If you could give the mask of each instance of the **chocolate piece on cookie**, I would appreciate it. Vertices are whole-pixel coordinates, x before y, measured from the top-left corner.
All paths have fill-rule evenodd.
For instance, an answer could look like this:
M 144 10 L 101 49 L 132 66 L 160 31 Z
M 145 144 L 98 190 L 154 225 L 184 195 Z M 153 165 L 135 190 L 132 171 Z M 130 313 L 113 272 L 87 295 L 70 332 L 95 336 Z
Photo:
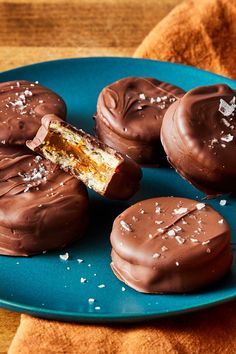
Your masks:
M 119 279 L 138 291 L 148 293 L 186 293 L 210 285 L 224 276 L 230 268 L 232 261 L 232 250 L 230 244 L 230 227 L 221 215 L 208 205 L 184 198 L 166 197 L 161 197 L 142 201 L 128 208 L 115 219 L 111 233 L 112 255 L 111 269 Z
M 10 145 L 14 144 L 21 145 L 25 144 L 26 140 L 33 138 L 41 124 L 41 119 L 44 115 L 49 113 L 56 114 L 65 120 L 66 115 L 66 106 L 61 97 L 49 89 L 38 84 L 28 81 L 21 80 L 17 81 L 12 81 L 0 83 L 0 144 L 5 145 L 5 144 Z
M 0 254 L 4 255 L 19 256 L 27 256 L 41 253 L 47 251 L 63 248 L 72 242 L 78 240 L 82 235 L 86 229 L 88 218 L 88 198 L 86 188 L 83 183 L 62 171 L 55 165 L 40 156 L 34 154 L 28 149 L 24 147 L 0 147 Z
M 200 87 L 193 89 L 187 93 L 170 107 L 165 114 L 161 131 L 161 140 L 169 161 L 177 171 L 186 179 L 199 189 L 209 195 L 215 195 L 227 192 L 236 192 L 236 165 L 235 161 L 236 151 L 236 92 L 228 86 L 223 84 L 218 85 Z
M 96 133 L 99 139 L 116 150 L 128 155 L 140 164 L 151 164 L 160 162 L 163 152 L 160 142 L 160 131 L 164 114 L 169 106 L 185 93 L 183 90 L 176 86 L 168 83 L 162 82 L 153 78 L 129 77 L 117 81 L 109 85 L 102 90 L 99 96 L 97 104 L 97 112 L 94 117 L 96 122 Z
M 34 139 L 26 144 L 29 148 L 41 154 L 46 158 L 54 163 L 58 164 L 64 170 L 71 173 L 82 181 L 90 188 L 102 195 L 114 199 L 128 199 L 138 190 L 140 181 L 142 174 L 140 167 L 132 159 L 117 152 L 94 137 L 64 122 L 59 118 L 54 115 L 45 115 L 42 120 L 42 125 Z

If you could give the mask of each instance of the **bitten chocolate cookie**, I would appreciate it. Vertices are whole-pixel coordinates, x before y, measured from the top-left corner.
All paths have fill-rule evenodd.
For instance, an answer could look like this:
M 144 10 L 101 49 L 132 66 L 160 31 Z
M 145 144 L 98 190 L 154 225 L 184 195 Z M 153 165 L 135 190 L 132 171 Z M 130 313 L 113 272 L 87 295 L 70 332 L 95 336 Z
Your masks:
M 195 186 L 209 195 L 216 195 L 225 192 L 236 192 L 236 165 L 235 161 L 236 151 L 236 104 L 235 91 L 226 85 L 220 84 L 218 85 L 200 87 L 193 89 L 187 93 L 179 100 L 172 105 L 167 111 L 164 118 L 161 133 L 161 139 L 169 161 L 180 174 Z
M 208 205 L 184 198 L 163 197 L 150 199 L 137 203 L 126 210 L 115 219 L 111 233 L 112 255 L 111 267 L 117 277 L 131 287 L 138 291 L 148 293 L 186 293 L 207 286 L 222 278 L 230 268 L 232 261 L 232 252 L 230 244 L 230 227 L 221 215 Z
M 47 115 L 42 118 L 42 125 L 33 140 L 27 142 L 27 146 L 32 150 L 42 155 L 49 160 L 57 164 L 63 169 L 78 178 L 90 188 L 102 195 L 114 199 L 129 199 L 139 188 L 142 172 L 138 164 L 128 157 L 123 155 L 101 142 L 96 138 L 78 129 L 63 121 L 58 117 L 54 115 Z
M 171 84 L 160 81 L 152 78 L 128 77 L 115 82 L 103 89 L 98 98 L 97 107 L 97 112 L 94 117 L 96 122 L 96 133 L 99 139 L 108 145 L 121 152 L 128 155 L 137 162 L 143 164 L 150 164 L 159 162 L 163 153 L 160 141 L 160 131 L 164 114 L 169 106 L 185 93 L 183 90 Z
M 63 172 L 57 167 L 48 161 L 39 156 L 35 155 L 29 150 L 23 147 L 0 147 L 0 254 L 4 255 L 19 256 L 27 256 L 36 254 L 51 250 L 60 249 L 72 242 L 80 238 L 86 228 L 88 217 L 88 198 L 85 186 L 75 178 Z
M 41 118 L 48 113 L 54 113 L 64 119 L 66 115 L 66 106 L 62 98 L 52 91 L 47 88 L 35 83 L 27 81 L 12 81 L 0 83 L 0 144 L 16 144 L 21 145 L 25 144 L 26 140 L 31 139 L 34 137 L 41 123 Z

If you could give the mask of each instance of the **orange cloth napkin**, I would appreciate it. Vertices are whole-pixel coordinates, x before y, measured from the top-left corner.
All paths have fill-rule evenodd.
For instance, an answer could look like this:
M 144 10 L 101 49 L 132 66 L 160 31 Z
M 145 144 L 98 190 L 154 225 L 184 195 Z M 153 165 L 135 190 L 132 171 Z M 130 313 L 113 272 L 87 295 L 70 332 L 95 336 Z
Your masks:
M 171 11 L 147 36 L 135 52 L 134 56 L 139 57 L 180 63 L 195 66 L 207 70 L 212 71 L 218 74 L 236 79 L 236 0 L 191 0 L 182 3 Z
M 9 354 L 49 354 L 53 353 L 74 354 L 212 354 L 216 353 L 227 354 L 236 354 L 236 301 L 203 311 L 185 315 L 161 319 L 144 324 L 122 325 L 110 326 L 78 324 L 72 323 L 65 323 L 34 318 L 26 315 L 22 315 L 20 326 L 9 350 Z
M 116 326 L 102 325 L 90 325 L 50 321 L 22 315 L 20 325 L 10 348 L 9 354 L 59 353 L 78 354 L 83 353 L 94 354 L 98 353 L 125 354 L 162 354 L 170 353 L 189 354 L 236 353 L 236 302 L 199 312 L 167 319 L 161 319 L 144 324 L 122 325 Z M 191 0 L 183 3 L 175 8 L 166 18 L 162 20 L 144 40 L 135 53 L 135 57 L 140 57 L 172 61 L 197 66 L 224 75 L 236 78 L 236 0 Z

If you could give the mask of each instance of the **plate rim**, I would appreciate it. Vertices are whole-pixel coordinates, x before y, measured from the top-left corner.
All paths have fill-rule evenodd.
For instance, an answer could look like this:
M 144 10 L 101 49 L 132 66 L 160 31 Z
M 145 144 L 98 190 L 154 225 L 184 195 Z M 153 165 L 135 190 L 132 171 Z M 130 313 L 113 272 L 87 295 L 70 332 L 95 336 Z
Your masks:
M 137 313 L 116 314 L 112 314 L 93 312 L 88 314 L 76 312 L 51 310 L 47 308 L 38 307 L 26 305 L 19 303 L 0 299 L 0 308 L 2 308 L 18 312 L 25 314 L 29 314 L 37 317 L 54 320 L 59 320 L 80 322 L 89 323 L 108 323 L 131 322 L 140 322 L 144 321 L 153 320 L 159 318 L 178 316 L 211 308 L 231 302 L 232 300 L 236 298 L 236 293 L 226 298 L 221 298 L 214 302 L 206 302 L 203 304 L 194 306 L 190 308 L 183 307 L 183 309 L 180 307 L 173 311 L 164 310 L 158 313 L 154 312 L 149 312 L 145 315 L 141 315 Z
M 236 298 L 236 287 L 235 290 L 235 294 L 228 295 L 226 299 L 224 295 L 219 296 L 218 300 L 212 302 L 208 300 L 203 303 L 195 305 L 190 308 L 186 308 L 186 306 L 180 306 L 174 310 L 163 309 L 159 312 L 151 311 L 145 314 L 135 313 L 103 313 L 93 312 L 91 313 L 64 311 L 28 305 L 15 301 L 0 299 L 0 308 L 4 308 L 10 310 L 22 313 L 30 314 L 38 317 L 56 319 L 68 321 L 74 320 L 73 321 L 89 323 L 96 323 L 137 322 L 185 314 L 211 308 L 231 301 Z M 39 62 L 21 66 L 3 71 L 0 72 L 0 82 L 4 82 L 1 77 L 4 75 L 20 72 L 22 70 L 28 70 L 42 66 L 53 65 L 58 63 L 83 61 L 87 62 L 110 61 L 144 62 L 157 64 L 171 66 L 192 72 L 197 72 L 206 74 L 212 77 L 222 79 L 227 82 L 236 85 L 236 80 L 205 70 L 189 65 L 164 61 L 142 58 L 141 58 L 106 56 L 97 56 L 91 57 L 81 57 L 63 58 Z
M 55 63 L 68 61 L 101 61 L 105 60 L 126 61 L 142 61 L 146 62 L 157 63 L 161 65 L 169 65 L 178 67 L 187 68 L 191 71 L 196 71 L 203 72 L 212 76 L 220 78 L 236 84 L 236 80 L 233 79 L 225 76 L 214 73 L 213 72 L 189 65 L 178 63 L 166 61 L 158 60 L 143 58 L 137 58 L 121 56 L 122 57 L 112 56 L 88 56 L 84 57 L 71 57 L 65 58 L 55 59 L 24 65 L 14 68 L 9 69 L 4 71 L 0 71 L 0 77 L 4 74 L 12 73 L 16 71 L 19 71 L 23 69 L 29 69 L 38 66 L 50 65 Z M 1 78 L 0 81 L 1 83 Z

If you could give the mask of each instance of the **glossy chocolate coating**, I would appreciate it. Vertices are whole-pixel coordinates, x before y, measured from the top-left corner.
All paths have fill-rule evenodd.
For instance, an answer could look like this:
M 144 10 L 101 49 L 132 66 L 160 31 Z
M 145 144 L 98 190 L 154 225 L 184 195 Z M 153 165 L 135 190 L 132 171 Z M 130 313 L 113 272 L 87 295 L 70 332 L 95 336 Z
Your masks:
M 236 123 L 235 112 L 229 115 L 221 113 L 219 109 L 222 100 L 229 104 L 235 96 L 235 91 L 226 85 L 220 84 L 218 85 L 200 87 L 193 89 L 184 95 L 179 101 L 174 103 L 166 112 L 163 123 L 161 133 L 161 140 L 169 161 L 173 166 L 181 175 L 195 186 L 209 195 L 216 195 L 225 192 L 236 192 L 236 165 L 235 161 L 236 151 Z
M 139 188 L 142 176 L 142 172 L 140 166 L 128 156 L 125 156 L 100 141 L 95 137 L 88 134 L 83 131 L 78 129 L 63 121 L 58 117 L 54 115 L 47 115 L 42 118 L 42 124 L 35 137 L 32 141 L 27 141 L 27 146 L 32 150 L 40 154 L 44 155 L 43 148 L 46 143 L 47 146 L 47 139 L 51 130 L 50 125 L 55 122 L 61 129 L 65 128 L 69 129 L 71 133 L 76 135 L 84 141 L 84 145 L 89 149 L 95 153 L 98 149 L 105 152 L 118 161 L 117 167 L 113 168 L 113 174 L 107 178 L 105 189 L 101 190 L 94 188 L 94 184 L 92 184 L 90 178 L 85 175 L 90 173 L 90 171 L 85 170 L 82 177 L 84 182 L 87 186 L 92 188 L 97 192 L 102 195 L 112 199 L 128 199 L 134 195 Z M 80 178 L 77 173 L 74 167 L 69 165 L 67 158 L 71 151 L 68 150 L 63 162 L 60 166 L 66 171 L 74 175 L 75 177 Z M 88 167 L 91 162 L 84 154 L 83 158 L 77 158 L 79 167 L 78 170 L 83 169 L 86 161 Z M 60 138 L 63 144 L 63 136 L 58 137 L 57 147 L 51 147 L 60 153 L 61 148 L 60 145 Z M 97 175 L 99 175 L 99 164 L 97 167 Z M 51 159 L 55 163 L 59 163 L 56 161 Z M 108 163 L 105 159 L 104 163 Z M 93 167 L 91 163 L 91 169 Z
M 96 133 L 100 140 L 119 151 L 129 156 L 139 163 L 145 164 L 158 162 L 161 154 L 160 131 L 164 114 L 169 106 L 178 98 L 184 94 L 183 90 L 173 85 L 151 78 L 128 77 L 115 82 L 103 89 L 99 96 L 97 106 L 97 112 L 95 116 L 96 124 Z
M 36 254 L 55 249 L 61 249 L 73 241 L 77 240 L 83 233 L 87 225 L 88 213 L 88 198 L 85 186 L 75 178 L 63 172 L 57 167 L 48 161 L 32 153 L 29 149 L 22 147 L 0 147 L 0 254 L 4 255 L 19 256 L 27 256 Z
M 138 291 L 149 293 L 186 293 L 210 285 L 222 277 L 230 268 L 232 261 L 232 252 L 230 244 L 230 228 L 222 216 L 209 206 L 189 199 L 169 197 L 163 197 L 145 200 L 134 205 L 127 209 L 115 219 L 111 233 L 112 255 L 112 269 L 119 279 Z
M 27 81 L 22 81 L 13 81 L 0 83 L 0 144 L 14 144 L 21 145 L 25 144 L 26 140 L 33 138 L 41 124 L 41 118 L 48 113 L 53 113 L 58 115 L 64 120 L 66 116 L 66 106 L 62 98 L 52 91 L 47 88 L 35 83 Z

